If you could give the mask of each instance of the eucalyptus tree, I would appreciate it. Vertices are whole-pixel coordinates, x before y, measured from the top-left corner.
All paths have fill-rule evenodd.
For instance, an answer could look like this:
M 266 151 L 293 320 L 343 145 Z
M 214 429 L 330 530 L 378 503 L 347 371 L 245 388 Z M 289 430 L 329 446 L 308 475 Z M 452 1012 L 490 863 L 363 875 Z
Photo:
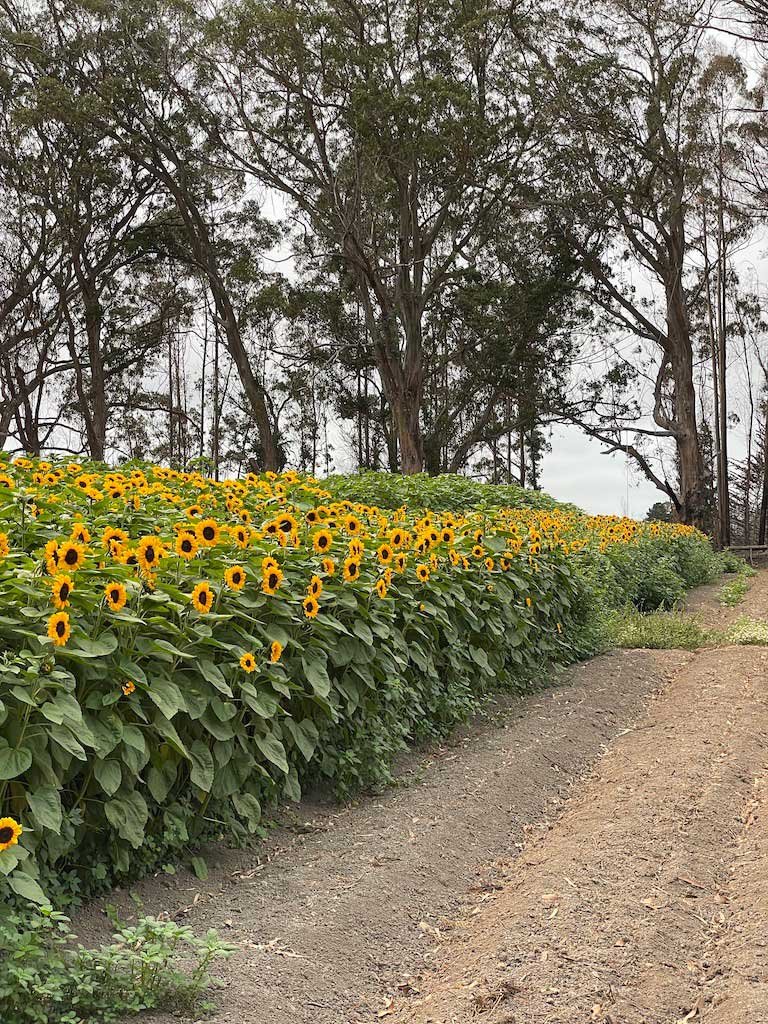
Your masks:
M 627 440 L 621 431 L 628 425 L 607 419 L 584 422 L 588 431 L 626 452 L 673 503 L 680 520 L 704 527 L 708 520 L 706 476 L 700 445 L 691 315 L 693 305 L 699 301 L 706 282 L 694 272 L 692 240 L 703 178 L 700 121 L 707 107 L 699 86 L 713 5 L 710 0 L 607 0 L 582 5 L 578 30 L 561 44 L 557 58 L 550 66 L 551 82 L 562 110 L 561 141 L 574 172 L 571 189 L 564 198 L 603 223 L 608 241 L 603 252 L 588 251 L 578 230 L 571 237 L 575 248 L 582 253 L 592 281 L 591 295 L 614 333 L 630 337 L 656 356 L 650 414 L 653 424 L 629 423 L 637 438 L 670 439 L 674 444 L 676 480 L 653 465 L 641 442 Z M 569 85 L 581 73 L 583 88 L 574 90 Z
M 547 114 L 539 108 L 527 40 L 547 23 L 545 5 L 521 2 L 501 7 L 485 0 L 280 0 L 276 3 L 237 0 L 212 19 L 208 29 L 207 61 L 210 75 L 227 99 L 222 111 L 222 135 L 233 162 L 285 196 L 290 209 L 320 255 L 332 251 L 355 286 L 385 399 L 392 413 L 402 470 L 408 474 L 424 468 L 422 417 L 425 375 L 424 323 L 428 311 L 449 284 L 476 263 L 506 209 L 533 201 L 544 177 L 537 144 L 547 129 Z

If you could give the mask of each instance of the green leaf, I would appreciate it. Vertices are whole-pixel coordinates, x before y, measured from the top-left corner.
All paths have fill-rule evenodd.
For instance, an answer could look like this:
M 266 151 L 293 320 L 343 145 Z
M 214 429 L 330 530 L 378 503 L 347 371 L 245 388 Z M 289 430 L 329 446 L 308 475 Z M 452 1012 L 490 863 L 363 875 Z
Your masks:
M 247 821 L 249 831 L 254 832 L 259 824 L 261 817 L 261 806 L 257 798 L 249 793 L 236 793 L 232 795 L 232 801 L 237 813 Z
M 61 649 L 59 653 L 76 660 L 108 657 L 118 648 L 118 637 L 110 631 L 94 641 L 86 636 L 77 636 L 72 645 Z
M 10 780 L 19 776 L 25 772 L 31 767 L 33 759 L 31 751 L 27 747 L 13 748 L 8 747 L 0 750 L 0 780 Z
M 26 796 L 27 803 L 30 808 L 38 825 L 60 835 L 62 820 L 62 806 L 58 789 L 53 786 L 41 786 L 32 791 L 27 791 Z
M 373 644 L 373 635 L 368 625 L 360 620 L 356 620 L 353 624 L 353 632 L 365 643 L 369 645 Z
M 27 874 L 22 872 L 17 871 L 8 877 L 8 883 L 13 890 L 21 897 L 39 905 L 50 905 L 50 901 L 41 888 L 37 881 Z
M 115 759 L 97 760 L 94 765 L 94 776 L 106 795 L 111 796 L 115 794 L 120 787 L 122 780 L 122 769 L 119 761 Z
M 215 771 L 213 757 L 209 748 L 201 740 L 196 740 L 189 749 L 191 763 L 190 778 L 193 784 L 205 792 L 210 792 L 213 783 Z
M 204 859 L 199 856 L 192 856 L 190 859 L 190 864 L 197 878 L 204 881 L 208 878 L 208 868 Z
M 292 719 L 286 718 L 283 723 L 283 727 L 289 732 L 297 746 L 303 755 L 306 761 L 310 761 L 316 748 L 319 736 L 316 725 L 310 719 L 306 719 L 299 723 Z
M 120 837 L 128 842 L 136 849 L 143 844 L 145 828 L 148 818 L 148 811 L 146 803 L 141 795 L 135 790 L 123 796 L 106 802 L 104 806 L 105 813 L 108 820 Z
M 331 684 L 328 675 L 324 657 L 319 656 L 316 652 L 308 652 L 302 659 L 302 665 L 306 679 L 310 684 L 317 695 L 323 697 L 327 697 L 330 692 Z
M 285 749 L 281 741 L 271 732 L 262 736 L 254 735 L 254 742 L 265 757 L 273 764 L 286 774 L 289 770 Z
M 233 693 L 220 670 L 213 662 L 207 659 L 200 659 L 196 666 L 205 679 L 225 696 L 232 697 Z
M 178 711 L 186 709 L 183 696 L 178 686 L 170 680 L 158 675 L 150 684 L 147 690 L 148 695 L 169 721 Z

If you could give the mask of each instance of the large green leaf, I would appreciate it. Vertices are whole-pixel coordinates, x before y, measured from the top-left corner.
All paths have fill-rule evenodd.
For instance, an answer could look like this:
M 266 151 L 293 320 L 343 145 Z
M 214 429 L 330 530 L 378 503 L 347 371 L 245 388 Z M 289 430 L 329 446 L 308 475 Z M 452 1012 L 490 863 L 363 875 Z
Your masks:
M 27 791 L 26 800 L 38 825 L 43 828 L 48 829 L 57 834 L 61 832 L 62 818 L 62 806 L 58 788 L 48 785 L 37 787 L 33 790 Z
M 0 780 L 10 780 L 16 778 L 24 773 L 31 767 L 33 760 L 32 753 L 28 748 L 24 747 L 14 748 L 7 747 L 0 749 Z
M 192 783 L 204 791 L 209 792 L 212 786 L 215 772 L 213 757 L 209 748 L 201 740 L 196 740 L 189 749 L 191 763 L 190 776 Z
M 283 772 L 287 774 L 289 769 L 285 749 L 281 741 L 271 731 L 263 735 L 254 735 L 254 742 L 265 757 L 269 761 L 277 767 Z
M 94 776 L 106 795 L 111 796 L 115 794 L 119 789 L 122 781 L 122 771 L 120 763 L 117 759 L 109 759 L 105 760 L 97 760 L 93 766 Z
M 146 803 L 141 795 L 135 790 L 125 795 L 106 802 L 104 808 L 107 819 L 120 836 L 137 849 L 143 844 L 145 828 L 149 816 Z

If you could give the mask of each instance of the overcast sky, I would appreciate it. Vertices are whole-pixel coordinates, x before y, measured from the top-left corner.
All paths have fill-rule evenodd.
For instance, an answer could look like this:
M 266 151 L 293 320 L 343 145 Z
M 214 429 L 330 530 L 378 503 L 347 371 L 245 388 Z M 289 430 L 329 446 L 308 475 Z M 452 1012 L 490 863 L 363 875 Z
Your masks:
M 544 456 L 541 488 L 559 500 L 572 502 L 590 513 L 623 514 L 642 519 L 652 504 L 665 498 L 656 488 L 632 469 L 628 470 L 627 461 L 624 454 L 604 455 L 600 444 L 588 438 L 576 428 L 557 427 L 551 435 L 552 452 Z

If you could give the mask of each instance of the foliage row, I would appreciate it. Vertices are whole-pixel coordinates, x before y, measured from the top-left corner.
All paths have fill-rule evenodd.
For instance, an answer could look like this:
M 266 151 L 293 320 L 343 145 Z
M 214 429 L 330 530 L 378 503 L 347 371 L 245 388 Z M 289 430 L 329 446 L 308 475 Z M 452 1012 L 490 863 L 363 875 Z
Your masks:
M 586 515 L 566 509 L 488 508 L 489 494 L 465 481 L 467 511 L 390 510 L 353 500 L 356 480 L 342 482 L 349 499 L 337 502 L 316 480 L 290 473 L 216 482 L 195 473 L 138 465 L 115 472 L 96 465 L 56 464 L 20 458 L 0 468 L 0 879 L 7 893 L 30 899 L 75 897 L 179 855 L 207 835 L 238 842 L 260 829 L 264 803 L 299 796 L 303 784 L 325 778 L 340 792 L 386 782 L 393 756 L 410 741 L 442 735 L 472 712 L 491 689 L 521 690 L 540 678 L 542 665 L 581 657 L 595 645 L 595 609 L 631 602 L 642 608 L 670 605 L 690 586 L 711 576 L 716 563 L 706 538 L 689 527 Z M 446 504 L 444 482 L 419 481 L 419 504 Z M 358 484 L 367 499 L 373 482 L 366 476 Z M 413 495 L 413 480 L 398 485 Z

